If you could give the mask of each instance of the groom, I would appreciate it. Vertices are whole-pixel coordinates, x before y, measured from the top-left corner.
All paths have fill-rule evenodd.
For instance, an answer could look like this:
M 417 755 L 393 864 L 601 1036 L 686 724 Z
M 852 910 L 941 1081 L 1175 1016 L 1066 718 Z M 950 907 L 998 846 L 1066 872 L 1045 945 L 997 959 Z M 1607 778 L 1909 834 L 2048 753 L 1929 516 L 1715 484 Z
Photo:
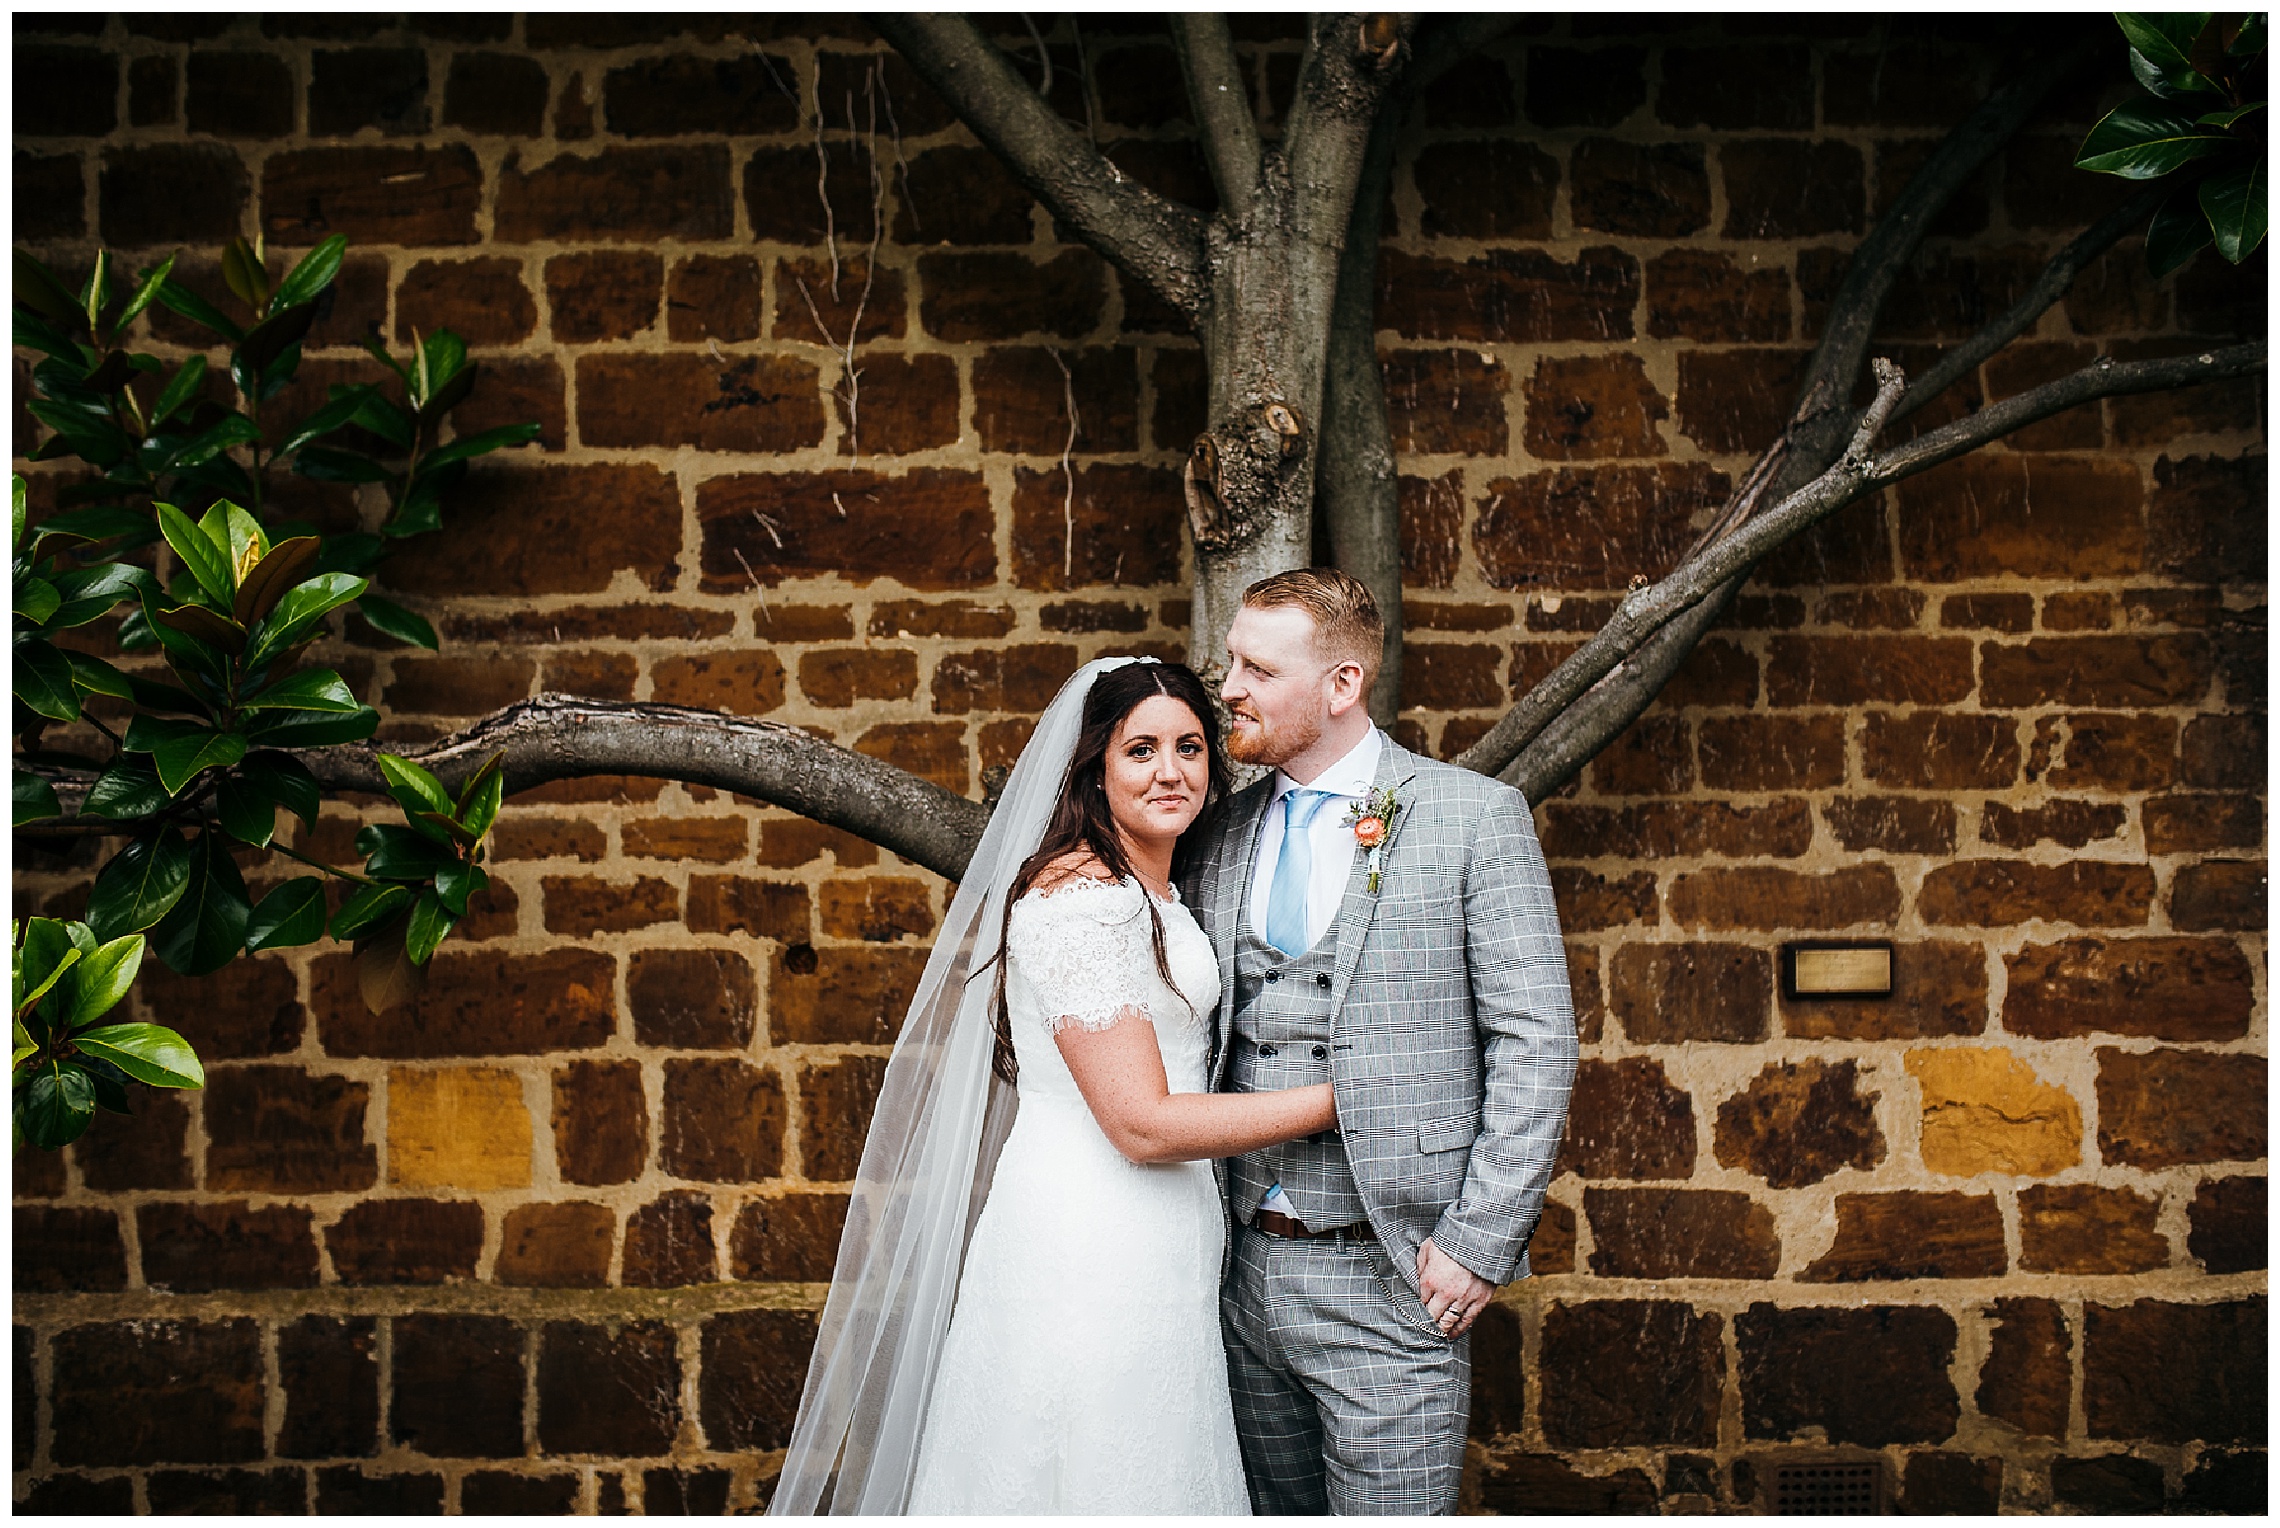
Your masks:
M 1213 1086 L 1234 1092 L 1332 1081 L 1341 1128 L 1224 1163 L 1232 1241 L 1221 1305 L 1235 1411 L 1255 1508 L 1260 1514 L 1447 1514 L 1457 1503 L 1469 1406 L 1469 1329 L 1498 1284 L 1528 1275 L 1527 1252 L 1561 1137 L 1577 1052 L 1569 983 L 1550 886 L 1525 801 L 1509 786 L 1409 753 L 1372 726 L 1365 704 L 1382 647 L 1382 621 L 1366 588 L 1335 569 L 1283 572 L 1250 586 L 1228 635 L 1229 754 L 1275 770 L 1236 796 L 1196 862 L 1189 901 L 1217 949 L 1222 979 Z

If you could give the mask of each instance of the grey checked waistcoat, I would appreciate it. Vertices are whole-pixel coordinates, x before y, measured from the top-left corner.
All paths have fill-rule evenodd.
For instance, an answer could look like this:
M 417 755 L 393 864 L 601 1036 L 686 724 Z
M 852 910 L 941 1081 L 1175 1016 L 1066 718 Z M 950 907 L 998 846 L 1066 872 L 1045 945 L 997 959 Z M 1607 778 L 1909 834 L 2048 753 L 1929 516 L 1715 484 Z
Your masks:
M 1229 1086 L 1236 1091 L 1273 1090 L 1330 1081 L 1332 1066 L 1332 977 L 1338 946 L 1336 921 L 1310 950 L 1293 959 L 1264 942 L 1245 919 L 1237 931 L 1235 1009 L 1228 1066 Z M 1337 1131 L 1327 1131 L 1235 1158 L 1229 1165 L 1229 1205 L 1238 1223 L 1248 1224 L 1269 1188 L 1279 1180 L 1299 1220 L 1315 1230 L 1366 1221 L 1369 1216 Z

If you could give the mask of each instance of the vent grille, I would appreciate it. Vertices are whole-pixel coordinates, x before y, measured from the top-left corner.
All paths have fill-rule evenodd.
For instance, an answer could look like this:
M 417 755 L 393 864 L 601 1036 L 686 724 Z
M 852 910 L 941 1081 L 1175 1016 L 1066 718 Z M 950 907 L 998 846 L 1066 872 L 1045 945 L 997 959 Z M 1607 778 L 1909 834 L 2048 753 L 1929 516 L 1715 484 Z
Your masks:
M 1773 1473 L 1771 1511 L 1775 1515 L 1878 1515 L 1884 1512 L 1883 1471 L 1880 1460 L 1792 1462 L 1777 1466 Z

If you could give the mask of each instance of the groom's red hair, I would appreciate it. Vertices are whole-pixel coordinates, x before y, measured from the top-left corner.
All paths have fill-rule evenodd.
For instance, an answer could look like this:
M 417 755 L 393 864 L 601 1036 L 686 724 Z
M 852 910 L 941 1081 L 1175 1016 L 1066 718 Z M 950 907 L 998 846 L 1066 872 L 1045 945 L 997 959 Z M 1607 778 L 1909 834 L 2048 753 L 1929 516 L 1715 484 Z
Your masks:
M 1362 667 L 1364 692 L 1374 682 L 1382 660 L 1384 621 L 1373 596 L 1362 582 L 1335 568 L 1310 568 L 1285 571 L 1254 582 L 1244 590 L 1242 605 L 1253 608 L 1299 607 L 1307 611 L 1316 625 L 1316 647 L 1322 657 L 1335 665 L 1353 661 Z

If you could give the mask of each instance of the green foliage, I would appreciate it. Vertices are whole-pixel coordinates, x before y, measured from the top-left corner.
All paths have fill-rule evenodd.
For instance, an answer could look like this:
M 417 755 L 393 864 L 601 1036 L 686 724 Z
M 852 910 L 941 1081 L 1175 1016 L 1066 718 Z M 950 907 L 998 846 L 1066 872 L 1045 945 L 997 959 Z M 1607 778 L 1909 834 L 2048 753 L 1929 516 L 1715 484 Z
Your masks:
M 2121 104 L 2094 126 L 2077 155 L 2078 168 L 2145 181 L 2175 175 L 2179 183 L 2155 212 L 2145 240 L 2148 264 L 2156 275 L 2167 275 L 2212 243 L 2223 257 L 2237 265 L 2260 246 L 2266 233 L 2268 191 L 2264 135 L 2266 24 L 2262 14 L 2116 13 L 2116 21 L 2128 43 L 2131 74 L 2148 93 Z
M 426 772 L 391 759 L 389 782 L 412 790 L 404 824 L 380 826 L 365 872 L 319 864 L 277 841 L 280 809 L 314 827 L 324 794 L 298 751 L 369 739 L 380 720 L 335 671 L 301 661 L 348 609 L 394 640 L 434 649 L 437 635 L 418 615 L 373 593 L 373 577 L 399 539 L 441 528 L 444 504 L 474 458 L 535 439 L 536 423 L 444 439 L 446 418 L 477 381 L 464 344 L 447 330 L 419 337 L 401 359 L 372 340 L 373 381 L 337 385 L 306 417 L 287 417 L 279 396 L 297 375 L 305 339 L 330 306 L 347 241 L 335 236 L 274 276 L 260 242 L 235 240 L 221 254 L 228 313 L 175 280 L 173 258 L 128 277 L 103 250 L 75 283 L 19 249 L 14 257 L 16 343 L 38 354 L 26 408 L 47 432 L 33 459 L 76 458 L 92 470 L 61 489 L 56 512 L 31 525 L 23 477 L 13 480 L 14 825 L 50 835 L 92 833 L 124 843 L 94 873 L 82 950 L 61 924 L 36 919 L 26 937 L 40 979 L 77 992 L 69 967 L 132 943 L 114 1004 L 145 948 L 176 972 L 204 975 L 244 953 L 308 944 L 326 936 L 327 879 L 352 885 L 332 932 L 395 973 L 367 994 L 399 998 L 485 881 L 479 862 L 500 793 L 495 759 L 454 802 Z M 95 1106 L 123 1106 L 127 1081 L 195 1086 L 196 1059 L 176 1035 L 133 1024 L 95 1031 L 18 984 L 17 1138 L 50 1147 L 77 1136 Z M 378 532 L 325 532 L 275 511 L 268 487 L 283 471 L 316 481 L 380 484 Z M 208 332 L 213 348 L 174 364 L 131 348 L 134 321 L 154 304 Z M 239 859 L 250 849 L 302 860 L 314 869 L 252 900 Z M 121 648 L 144 657 L 131 672 L 71 647 L 70 630 L 115 617 Z M 63 780 L 87 784 L 75 815 L 66 815 Z M 45 747 L 48 731 L 70 725 L 71 750 Z
M 191 1046 L 175 1031 L 149 1023 L 98 1024 L 125 996 L 138 972 L 146 942 L 139 933 L 102 941 L 87 924 L 34 917 L 12 928 L 13 1145 L 57 1149 L 81 1135 L 98 1107 L 129 1113 L 127 1084 L 193 1089 L 203 1087 L 203 1070 Z

